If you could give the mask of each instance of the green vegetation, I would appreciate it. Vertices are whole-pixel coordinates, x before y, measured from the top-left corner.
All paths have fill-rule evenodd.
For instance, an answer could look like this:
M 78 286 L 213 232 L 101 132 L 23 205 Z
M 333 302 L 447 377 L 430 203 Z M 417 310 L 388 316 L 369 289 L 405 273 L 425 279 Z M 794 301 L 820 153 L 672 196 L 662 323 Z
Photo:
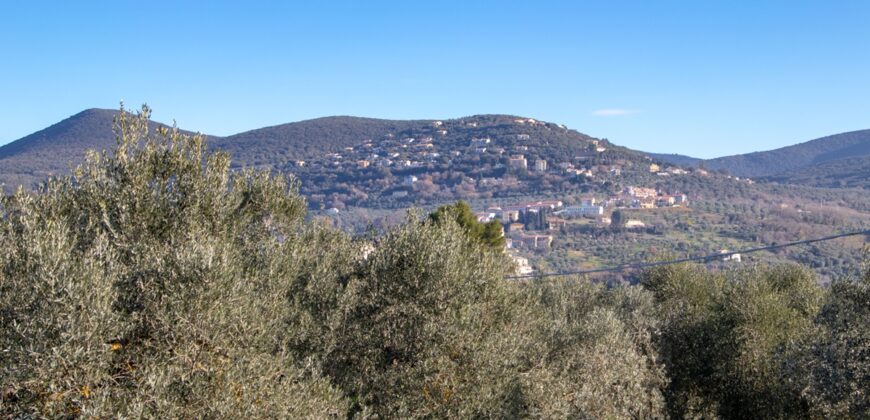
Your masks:
M 797 184 L 820 187 L 833 188 L 857 188 L 870 189 L 870 159 L 867 155 L 859 157 L 842 158 L 817 164 L 810 167 L 786 172 L 764 178 L 765 181 L 769 181 L 787 184 Z
M 582 279 L 505 281 L 511 265 L 506 255 L 492 246 L 464 203 L 437 211 L 430 219 L 411 212 L 405 222 L 379 236 L 360 239 L 305 218 L 306 205 L 293 179 L 252 171 L 231 172 L 227 154 L 206 154 L 202 138 L 167 129 L 148 134 L 147 107 L 136 117 L 121 116 L 118 124 L 119 142 L 113 155 L 92 153 L 72 176 L 47 182 L 36 194 L 20 191 L 1 200 L 0 244 L 0 416 L 15 418 L 137 417 L 160 418 L 545 418 L 780 417 L 817 418 L 870 416 L 866 385 L 870 379 L 870 278 L 837 280 L 828 291 L 817 287 L 813 273 L 794 266 L 773 266 L 714 272 L 690 265 L 664 267 L 644 273 L 640 286 L 605 288 Z
M 429 215 L 430 219 L 437 224 L 445 222 L 448 219 L 452 220 L 464 229 L 469 236 L 496 250 L 504 249 L 505 243 L 505 239 L 501 222 L 496 220 L 485 223 L 478 222 L 477 218 L 467 203 L 460 201 L 452 205 L 441 206 L 434 212 Z
M 850 177 L 855 171 L 854 164 L 859 165 L 866 169 L 870 155 L 870 130 L 860 130 L 832 135 L 773 150 L 728 156 L 705 160 L 674 154 L 653 154 L 652 156 L 660 161 L 687 166 L 702 166 L 711 171 L 722 171 L 741 177 L 768 177 L 784 182 L 807 185 L 823 185 L 821 179 L 833 180 L 843 177 Z M 865 177 L 861 186 L 867 186 Z
M 569 223 L 555 232 L 553 245 L 549 252 L 530 256 L 530 262 L 542 271 L 567 271 L 616 265 L 629 261 L 647 261 L 665 258 L 709 255 L 722 249 L 737 250 L 824 236 L 836 233 L 870 229 L 870 196 L 861 190 L 815 188 L 795 185 L 755 184 L 721 178 L 690 175 L 664 178 L 654 185 L 662 191 L 683 191 L 691 198 L 688 208 L 616 209 L 610 216 L 617 214 L 624 220 L 635 219 L 647 224 L 645 229 L 603 229 L 581 219 L 569 219 Z M 743 255 L 743 264 L 779 264 L 793 262 L 813 269 L 819 276 L 819 282 L 826 284 L 837 278 L 856 275 L 862 260 L 862 248 L 870 237 L 860 236 L 809 245 Z M 608 281 L 618 284 L 622 280 L 636 282 L 636 276 L 609 276 Z M 585 265 L 594 260 L 595 265 Z M 566 202 L 575 197 L 567 196 Z

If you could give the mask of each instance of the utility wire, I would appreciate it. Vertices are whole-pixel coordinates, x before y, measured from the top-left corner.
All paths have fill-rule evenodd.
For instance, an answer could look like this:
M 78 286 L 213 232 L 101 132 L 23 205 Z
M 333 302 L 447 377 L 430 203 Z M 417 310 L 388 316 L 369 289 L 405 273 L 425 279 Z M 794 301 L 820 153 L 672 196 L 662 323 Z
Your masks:
M 723 253 L 719 253 L 696 257 L 691 257 L 673 260 L 653 262 L 646 262 L 626 263 L 610 267 L 586 270 L 532 274 L 508 276 L 505 279 L 517 279 L 547 277 L 590 274 L 606 272 L 621 272 L 630 269 L 638 269 L 696 261 L 706 262 L 710 260 L 729 257 L 738 254 L 745 254 L 819 242 L 857 235 L 870 235 L 870 229 L 862 231 L 850 232 L 818 238 L 785 243 L 747 249 Z

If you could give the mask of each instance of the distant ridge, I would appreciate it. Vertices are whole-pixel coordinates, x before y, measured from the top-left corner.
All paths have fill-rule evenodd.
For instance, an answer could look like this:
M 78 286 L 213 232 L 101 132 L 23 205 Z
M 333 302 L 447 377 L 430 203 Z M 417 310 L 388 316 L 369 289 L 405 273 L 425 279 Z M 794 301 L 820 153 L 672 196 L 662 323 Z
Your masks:
M 870 156 L 860 156 L 836 159 L 824 162 L 807 167 L 763 178 L 763 180 L 781 183 L 796 184 L 819 187 L 836 188 L 861 188 L 870 189 Z
M 485 114 L 442 120 L 392 120 L 345 116 L 332 116 L 254 129 L 225 137 L 207 136 L 210 147 L 228 152 L 231 156 L 234 167 L 255 167 L 293 173 L 310 183 L 326 185 L 337 173 L 325 165 L 333 165 L 327 156 L 345 154 L 350 150 L 363 161 L 370 155 L 360 155 L 360 145 L 368 143 L 373 150 L 380 149 L 382 144 L 419 139 L 435 139 L 436 147 L 442 152 L 431 154 L 425 164 L 436 171 L 449 170 L 444 164 L 451 160 L 447 153 L 463 153 L 466 158 L 486 161 L 486 170 L 500 172 L 498 162 L 511 154 L 526 154 L 530 168 L 536 158 L 554 163 L 570 161 L 580 156 L 596 156 L 595 162 L 608 165 L 617 162 L 635 162 L 640 170 L 647 158 L 644 154 L 591 137 L 561 125 L 513 115 Z M 110 150 L 115 145 L 111 122 L 118 110 L 89 109 L 0 148 L 0 182 L 4 183 L 7 192 L 18 185 L 31 187 L 53 174 L 64 174 L 74 165 L 82 161 L 84 153 L 87 149 Z M 477 152 L 470 145 L 476 139 L 491 138 L 499 143 L 496 154 Z M 321 169 L 316 175 L 298 166 L 301 161 L 316 162 Z M 402 151 L 416 150 L 418 158 L 423 155 L 417 143 L 404 145 Z M 410 161 L 410 156 L 400 158 L 411 166 L 425 163 Z M 597 153 L 593 141 L 602 152 Z M 397 166 L 393 170 L 404 171 Z
M 708 169 L 725 169 L 735 175 L 749 177 L 759 177 L 770 176 L 844 158 L 851 158 L 863 156 L 870 156 L 870 130 L 861 130 L 828 136 L 798 144 L 773 150 L 718 158 L 704 161 Z
M 266 167 L 286 171 L 295 161 L 318 159 L 329 153 L 339 153 L 366 140 L 377 142 L 389 136 L 431 135 L 440 131 L 450 132 L 435 136 L 455 145 L 466 145 L 475 137 L 500 136 L 516 132 L 517 121 L 535 121 L 528 128 L 541 148 L 538 155 L 544 157 L 572 157 L 586 152 L 593 138 L 560 125 L 512 115 L 476 115 L 467 117 L 444 120 L 392 120 L 347 116 L 331 116 L 259 128 L 224 137 L 208 136 L 210 147 L 230 152 L 235 167 Z M 707 170 L 724 170 L 733 175 L 777 182 L 829 187 L 857 187 L 870 188 L 870 129 L 838 134 L 775 150 L 704 160 L 677 154 L 641 153 L 611 144 L 607 146 L 614 154 L 611 159 L 637 160 L 637 156 L 647 155 L 656 160 L 686 167 L 704 166 Z M 111 123 L 118 110 L 92 108 L 85 110 L 44 129 L 0 147 L 0 182 L 4 182 L 7 191 L 18 185 L 32 186 L 51 175 L 67 173 L 70 167 L 81 162 L 87 149 L 111 150 L 115 141 Z M 153 128 L 161 124 L 153 121 Z
M 547 123 L 520 116 L 495 114 L 484 114 L 444 120 L 394 120 L 344 116 L 332 116 L 289 123 L 252 130 L 221 138 L 210 138 L 211 146 L 230 152 L 235 166 L 274 166 L 278 163 L 319 158 L 325 153 L 335 153 L 360 144 L 364 140 L 378 142 L 389 136 L 404 136 L 433 135 L 449 142 L 461 142 L 467 145 L 472 138 L 492 136 L 501 133 L 514 130 L 517 120 L 537 121 L 534 129 L 538 134 L 537 138 L 546 144 L 548 148 L 566 153 L 570 150 L 586 147 L 592 137 L 553 123 Z M 442 136 L 436 133 L 443 129 L 447 134 Z M 438 127 L 433 126 L 440 123 L 445 125 Z
M 698 166 L 702 164 L 709 170 L 724 170 L 735 176 L 767 179 L 775 182 L 800 184 L 813 186 L 840 187 L 844 186 L 870 188 L 870 177 L 866 176 L 870 161 L 870 130 L 861 130 L 832 135 L 794 145 L 772 150 L 705 160 L 680 155 L 658 154 L 651 153 L 650 156 L 662 161 L 687 166 Z

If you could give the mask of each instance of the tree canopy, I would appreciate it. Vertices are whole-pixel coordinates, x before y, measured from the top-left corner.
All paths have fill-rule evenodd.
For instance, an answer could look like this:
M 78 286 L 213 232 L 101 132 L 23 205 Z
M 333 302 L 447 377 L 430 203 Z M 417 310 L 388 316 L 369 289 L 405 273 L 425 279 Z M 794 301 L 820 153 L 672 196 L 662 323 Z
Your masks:
M 503 248 L 505 244 L 505 239 L 502 225 L 498 220 L 482 223 L 478 221 L 477 217 L 466 202 L 459 201 L 454 204 L 441 206 L 434 212 L 430 214 L 429 219 L 436 223 L 442 223 L 448 219 L 453 221 L 463 228 L 470 237 L 490 247 L 497 249 Z

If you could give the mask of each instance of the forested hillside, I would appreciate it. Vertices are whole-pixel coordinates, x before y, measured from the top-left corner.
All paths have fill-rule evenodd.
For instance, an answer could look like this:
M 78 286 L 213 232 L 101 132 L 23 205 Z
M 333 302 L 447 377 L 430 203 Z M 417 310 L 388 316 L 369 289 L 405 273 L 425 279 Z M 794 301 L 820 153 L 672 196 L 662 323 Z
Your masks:
M 762 180 L 767 181 L 786 184 L 796 184 L 820 187 L 835 188 L 855 188 L 870 189 L 870 157 L 866 156 L 844 158 L 828 161 L 799 169 L 785 172 L 763 178 Z
M 92 149 L 98 150 L 111 149 L 115 141 L 115 136 L 112 131 L 112 117 L 118 111 L 95 109 L 90 109 L 84 111 L 47 128 L 0 147 L 0 182 L 5 183 L 7 192 L 18 185 L 30 187 L 36 183 L 45 180 L 50 174 L 65 174 L 76 164 L 80 163 L 85 150 Z
M 283 162 L 275 160 L 317 159 L 327 153 L 343 151 L 345 147 L 351 147 L 366 139 L 379 139 L 389 134 L 406 132 L 416 127 L 430 126 L 431 121 L 410 121 L 386 120 L 345 116 L 336 116 L 315 119 L 256 129 L 214 140 L 212 145 L 230 153 L 237 165 L 260 165 L 275 166 Z
M 109 156 L 91 155 L 72 177 L 51 180 L 40 193 L 22 191 L 3 198 L 0 244 L 0 415 L 11 418 L 482 418 L 862 418 L 870 416 L 865 384 L 870 383 L 870 276 L 838 279 L 830 289 L 820 289 L 812 272 L 795 265 L 760 266 L 714 272 L 695 265 L 671 265 L 642 273 L 640 285 L 607 289 L 582 279 L 507 281 L 512 265 L 503 252 L 480 240 L 475 230 L 456 222 L 449 207 L 430 218 L 413 213 L 401 224 L 379 234 L 356 237 L 305 217 L 306 205 L 293 180 L 264 171 L 233 171 L 227 154 L 209 154 L 201 138 L 165 130 L 145 136 L 148 109 L 139 118 L 124 122 L 119 147 Z
M 861 130 L 828 136 L 798 144 L 777 149 L 705 160 L 680 155 L 650 154 L 655 158 L 670 163 L 688 166 L 702 166 L 709 170 L 721 170 L 740 177 L 762 178 L 776 182 L 829 187 L 870 187 L 866 171 L 870 163 L 870 130 Z

